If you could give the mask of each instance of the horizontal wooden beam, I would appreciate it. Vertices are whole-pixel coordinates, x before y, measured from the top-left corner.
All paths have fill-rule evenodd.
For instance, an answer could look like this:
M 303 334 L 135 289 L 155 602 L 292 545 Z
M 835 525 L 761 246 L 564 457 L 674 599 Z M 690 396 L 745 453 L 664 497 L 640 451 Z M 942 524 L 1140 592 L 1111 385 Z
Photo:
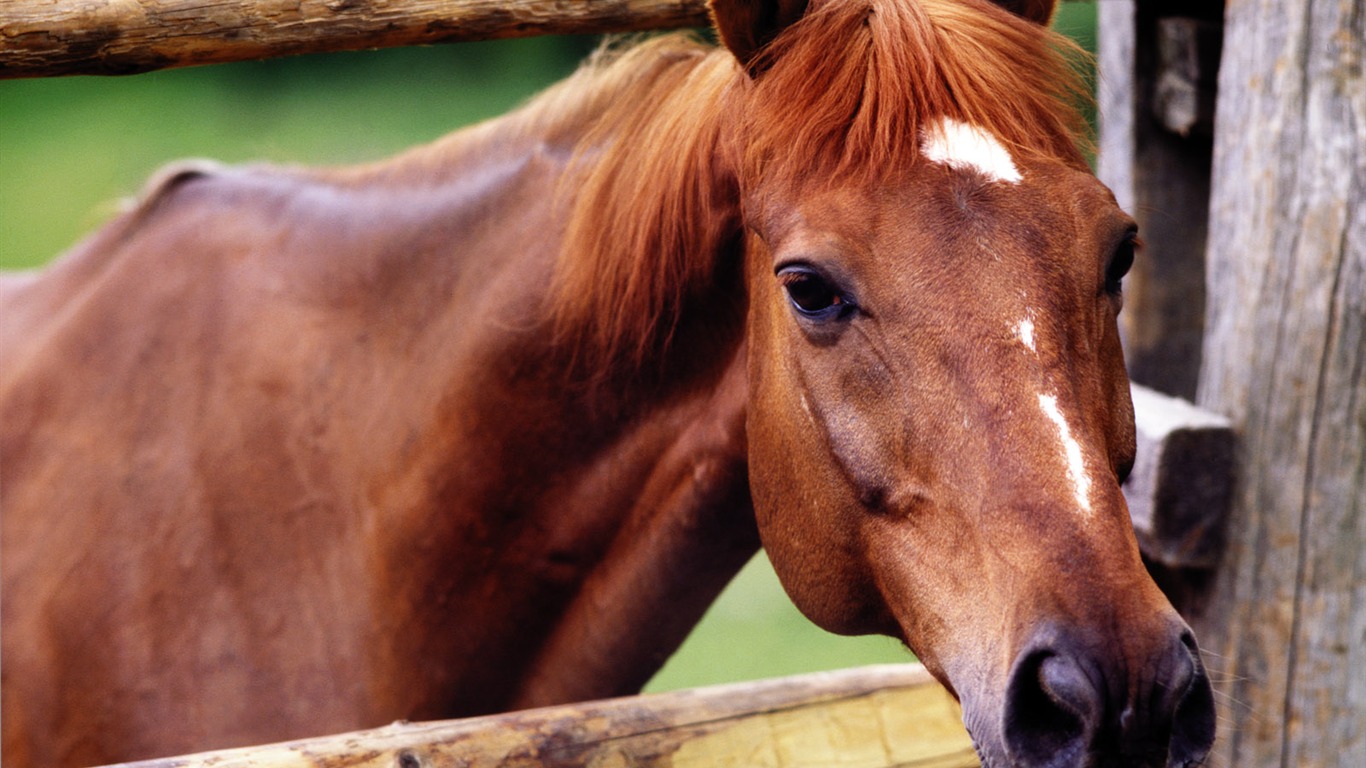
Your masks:
M 955 700 L 917 664 L 883 665 L 592 702 L 453 721 L 416 724 L 398 723 L 379 729 L 294 742 L 128 764 L 123 768 L 410 768 L 451 765 L 492 768 L 590 766 L 648 768 L 703 766 L 781 767 L 838 765 L 842 768 L 885 768 L 912 765 L 928 768 L 955 768 L 979 765 Z
M 1135 384 L 1132 389 L 1137 431 L 1137 453 L 1134 467 L 1123 488 L 1141 550 L 1150 559 L 1176 568 L 1211 568 L 1218 564 L 1234 490 L 1235 460 L 1235 436 L 1228 420 L 1184 401 Z
M 85 74 L 120 75 L 173 67 L 260 59 L 298 54 L 552 34 L 596 33 L 707 26 L 706 0 L 6 0 L 0 7 L 0 78 Z

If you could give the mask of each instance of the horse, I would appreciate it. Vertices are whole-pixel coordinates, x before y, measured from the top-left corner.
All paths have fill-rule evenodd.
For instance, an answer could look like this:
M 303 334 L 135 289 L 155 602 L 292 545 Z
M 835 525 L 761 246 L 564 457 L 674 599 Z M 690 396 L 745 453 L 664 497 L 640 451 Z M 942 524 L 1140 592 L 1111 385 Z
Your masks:
M 984 766 L 1188 766 L 1201 762 L 1214 739 L 1213 697 L 1194 636 L 1144 570 L 1119 487 L 1135 455 L 1133 414 L 1116 321 L 1137 243 L 1135 225 L 1085 165 L 1074 60 L 1047 25 L 1055 3 L 1039 0 L 713 0 L 718 46 L 675 35 L 600 50 L 576 73 L 517 110 L 377 164 L 327 169 L 196 164 L 173 167 L 151 181 L 139 201 L 42 272 L 11 278 L 0 287 L 0 504 L 3 508 L 3 759 L 7 767 L 89 764 L 292 738 L 410 719 L 445 718 L 632 693 L 658 668 L 737 569 L 762 545 L 796 607 L 830 632 L 899 637 L 962 704 L 963 719 Z

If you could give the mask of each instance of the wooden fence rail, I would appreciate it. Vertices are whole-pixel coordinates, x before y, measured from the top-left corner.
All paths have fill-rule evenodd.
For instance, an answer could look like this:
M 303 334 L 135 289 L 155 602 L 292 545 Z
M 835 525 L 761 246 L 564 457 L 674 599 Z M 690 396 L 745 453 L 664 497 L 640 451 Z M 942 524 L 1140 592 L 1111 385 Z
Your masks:
M 297 54 L 552 34 L 595 33 L 707 26 L 706 0 L 7 0 L 0 4 L 0 79 L 79 74 L 130 74 L 172 67 L 260 59 Z
M 420 724 L 398 723 L 380 729 L 279 744 L 126 764 L 122 768 L 409 768 L 440 766 L 471 768 L 591 767 L 596 768 L 765 768 L 838 765 L 842 768 L 889 768 L 893 766 L 956 768 L 979 765 L 956 703 L 918 664 L 875 666 L 561 706 L 461 720 Z

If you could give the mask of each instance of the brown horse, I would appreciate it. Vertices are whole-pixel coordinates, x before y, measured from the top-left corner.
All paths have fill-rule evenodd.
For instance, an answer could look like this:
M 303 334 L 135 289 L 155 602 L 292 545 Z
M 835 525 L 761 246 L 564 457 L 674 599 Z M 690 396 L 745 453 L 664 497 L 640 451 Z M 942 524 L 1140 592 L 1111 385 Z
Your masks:
M 1192 636 L 1143 569 L 1118 485 L 1134 455 L 1133 419 L 1116 326 L 1121 278 L 1134 254 L 1134 225 L 1087 169 L 1075 142 L 1074 78 L 1046 22 L 1052 2 L 987 4 L 982 0 L 715 0 L 722 50 L 671 37 L 603 55 L 520 111 L 378 165 L 342 170 L 180 168 L 152 183 L 142 202 L 46 271 L 0 288 L 0 488 L 3 492 L 3 717 L 5 766 L 94 763 L 625 693 L 645 682 L 761 540 L 796 605 L 825 629 L 899 636 L 959 699 L 982 760 L 992 766 L 1183 766 L 1200 762 L 1214 737 L 1211 692 Z

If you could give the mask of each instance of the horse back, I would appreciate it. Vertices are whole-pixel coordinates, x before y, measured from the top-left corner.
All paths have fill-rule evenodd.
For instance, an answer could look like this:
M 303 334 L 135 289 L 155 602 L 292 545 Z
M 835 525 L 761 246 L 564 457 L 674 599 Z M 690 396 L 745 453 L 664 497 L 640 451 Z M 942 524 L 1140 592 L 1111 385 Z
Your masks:
M 450 395 L 452 368 L 486 354 L 499 338 L 479 317 L 510 327 L 531 313 L 512 272 L 534 272 L 547 248 L 528 247 L 526 232 L 553 237 L 554 224 L 530 207 L 522 229 L 487 225 L 490 208 L 516 205 L 542 161 L 533 153 L 456 173 L 433 169 L 417 180 L 263 168 L 181 168 L 161 175 L 141 201 L 43 272 L 15 278 L 0 292 L 0 501 L 3 549 L 5 761 L 24 759 L 21 733 L 64 733 L 64 741 L 29 756 L 33 763 L 106 762 L 114 755 L 165 753 L 256 737 L 263 722 L 373 725 L 388 702 L 367 686 L 375 662 L 373 574 L 378 510 L 403 493 L 377 477 L 401 475 L 405 458 L 420 472 L 424 420 Z M 179 743 L 124 743 L 116 754 L 85 750 L 79 733 L 163 733 L 157 722 L 188 723 Z M 267 686 L 290 694 L 252 697 L 257 710 L 195 715 L 175 702 L 236 699 Z M 489 312 L 489 292 L 501 299 L 498 313 Z

